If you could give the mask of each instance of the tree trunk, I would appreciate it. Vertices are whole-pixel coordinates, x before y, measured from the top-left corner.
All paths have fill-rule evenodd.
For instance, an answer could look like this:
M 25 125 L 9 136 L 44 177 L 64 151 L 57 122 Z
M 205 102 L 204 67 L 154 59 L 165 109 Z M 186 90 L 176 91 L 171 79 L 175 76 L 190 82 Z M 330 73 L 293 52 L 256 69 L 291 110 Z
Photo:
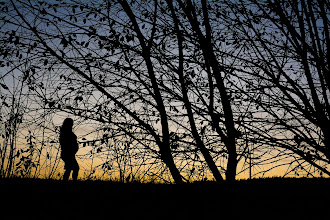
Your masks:
M 169 144 L 168 146 L 164 146 L 166 145 L 164 144 L 160 146 L 160 150 L 162 162 L 163 161 L 169 169 L 173 179 L 176 184 L 180 184 L 183 183 L 181 174 L 180 173 L 176 166 L 170 151 L 169 148 L 170 150 Z
M 183 71 L 183 38 L 182 34 L 179 29 L 179 22 L 177 18 L 171 1 L 167 1 L 167 3 L 170 8 L 178 40 L 179 56 L 179 66 L 177 72 L 179 76 L 180 85 L 182 90 L 182 98 L 185 106 L 187 110 L 187 113 L 191 130 L 191 132 L 196 142 L 197 146 L 197 147 L 201 152 L 213 175 L 217 182 L 223 181 L 223 179 L 213 159 L 208 150 L 205 146 L 198 132 L 193 115 L 193 110 L 192 112 L 191 104 L 188 97 L 188 92 L 185 81 Z
M 230 145 L 231 146 L 227 147 L 228 151 L 228 158 L 226 174 L 226 181 L 232 182 L 235 181 L 237 165 L 237 154 L 235 146 L 235 141 L 234 143 L 230 143 Z
M 207 4 L 205 0 L 202 1 L 202 6 L 204 18 L 204 23 L 206 35 L 205 37 L 203 33 L 199 26 L 195 12 L 194 6 L 190 0 L 186 1 L 187 6 L 184 5 L 182 1 L 179 1 L 180 7 L 182 7 L 186 14 L 194 32 L 195 32 L 206 63 L 208 63 L 212 69 L 214 78 L 215 78 L 220 95 L 224 114 L 225 121 L 225 125 L 227 132 L 224 142 L 228 151 L 229 156 L 228 160 L 226 176 L 228 176 L 230 180 L 234 180 L 236 175 L 237 160 L 237 156 L 235 144 L 235 130 L 234 125 L 233 114 L 229 97 L 227 94 L 227 90 L 224 84 L 223 78 L 221 76 L 221 71 L 224 71 L 224 69 L 219 63 L 214 52 L 212 42 L 212 33 L 208 15 Z M 220 135 L 223 135 L 222 130 Z M 215 122 L 214 125 L 218 126 Z M 218 129 L 219 131 L 222 129 Z
M 159 144 L 160 149 L 161 157 L 165 163 L 169 168 L 173 178 L 176 183 L 182 183 L 182 178 L 174 162 L 171 152 L 169 141 L 169 133 L 167 113 L 164 104 L 158 85 L 153 66 L 151 59 L 150 51 L 150 47 L 146 45 L 144 37 L 136 20 L 135 16 L 126 0 L 121 0 L 120 2 L 126 14 L 127 14 L 131 21 L 142 49 L 142 56 L 146 64 L 147 69 L 150 79 L 152 87 L 154 93 L 153 95 L 155 100 L 157 104 L 157 110 L 159 111 L 162 129 L 162 135 L 163 139 L 162 144 Z M 155 5 L 155 13 L 157 10 L 157 5 Z

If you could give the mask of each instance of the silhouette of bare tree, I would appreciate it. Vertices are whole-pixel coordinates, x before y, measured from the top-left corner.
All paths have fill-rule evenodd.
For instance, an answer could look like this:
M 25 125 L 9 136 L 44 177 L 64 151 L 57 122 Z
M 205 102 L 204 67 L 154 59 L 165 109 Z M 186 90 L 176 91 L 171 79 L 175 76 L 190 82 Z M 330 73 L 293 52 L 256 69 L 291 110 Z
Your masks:
M 5 71 L 1 78 L 1 100 L 2 128 L 8 130 L 2 138 L 5 142 L 1 147 L 1 176 L 14 172 L 14 167 L 35 167 L 35 175 L 39 175 L 44 159 L 52 161 L 48 167 L 49 177 L 53 177 L 58 171 L 58 141 L 53 134 L 58 131 L 52 118 L 71 116 L 90 129 L 85 136 L 78 137 L 83 154 L 77 156 L 83 161 L 91 157 L 90 169 L 85 178 L 92 178 L 96 169 L 101 170 L 102 176 L 117 173 L 121 181 L 128 181 L 134 178 L 181 182 L 213 177 L 216 181 L 235 180 L 237 175 L 249 172 L 252 178 L 252 167 L 259 168 L 254 175 L 261 175 L 282 166 L 288 170 L 284 175 L 301 172 L 305 175 L 329 174 L 329 67 L 327 47 L 329 40 L 328 28 L 329 5 L 327 1 L 305 2 L 285 1 L 188 1 L 177 0 L 131 1 L 127 0 L 109 1 L 59 1 L 54 2 L 10 0 L 1 3 L 2 20 L 0 43 L 1 68 Z M 20 150 L 7 143 L 16 138 L 18 129 L 24 133 L 24 129 L 30 128 L 31 134 L 25 134 L 27 148 Z M 19 101 L 19 93 L 25 102 Z

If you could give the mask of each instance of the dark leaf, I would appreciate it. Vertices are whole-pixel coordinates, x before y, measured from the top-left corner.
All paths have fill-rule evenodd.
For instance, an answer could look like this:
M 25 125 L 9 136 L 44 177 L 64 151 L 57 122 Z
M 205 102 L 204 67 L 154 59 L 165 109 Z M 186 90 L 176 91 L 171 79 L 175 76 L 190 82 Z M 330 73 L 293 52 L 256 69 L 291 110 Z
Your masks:
M 82 96 L 78 96 L 73 100 L 78 101 L 83 101 L 83 97 Z
M 48 103 L 50 108 L 51 108 L 55 105 L 55 101 L 52 101 Z
M 14 42 L 15 45 L 19 44 L 19 37 L 16 36 L 16 38 Z
M 44 7 L 41 12 L 42 15 L 46 15 L 47 13 Z
M 9 90 L 9 89 L 5 84 L 1 83 L 0 84 L 2 87 L 3 88 L 7 90 Z
M 67 47 L 69 42 L 64 38 L 61 40 L 61 43 L 65 49 Z

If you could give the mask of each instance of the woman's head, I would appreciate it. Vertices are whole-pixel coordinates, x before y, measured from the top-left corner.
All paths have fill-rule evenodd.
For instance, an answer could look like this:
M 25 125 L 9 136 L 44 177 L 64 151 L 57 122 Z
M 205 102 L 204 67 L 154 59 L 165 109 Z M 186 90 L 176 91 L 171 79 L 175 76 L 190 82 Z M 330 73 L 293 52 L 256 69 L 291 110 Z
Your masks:
M 69 118 L 66 118 L 63 122 L 61 129 L 62 130 L 72 130 L 73 124 L 73 119 Z

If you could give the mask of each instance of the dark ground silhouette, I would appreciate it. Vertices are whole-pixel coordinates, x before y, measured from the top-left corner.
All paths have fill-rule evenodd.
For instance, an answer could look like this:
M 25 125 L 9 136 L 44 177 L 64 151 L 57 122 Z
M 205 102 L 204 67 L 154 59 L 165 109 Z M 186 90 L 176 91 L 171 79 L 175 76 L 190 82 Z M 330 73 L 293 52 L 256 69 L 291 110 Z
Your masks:
M 330 205 L 330 179 L 266 179 L 247 181 L 240 181 L 234 184 L 219 184 L 208 182 L 177 185 L 151 184 L 128 184 L 98 181 L 88 181 L 66 182 L 51 180 L 21 179 L 0 179 L 0 191 L 3 202 L 1 214 L 6 214 L 10 210 L 18 210 L 14 213 L 17 218 L 21 217 L 25 219 L 39 218 L 48 219 L 177 219 L 246 219 L 251 216 L 255 219 L 322 219 L 327 216 Z

